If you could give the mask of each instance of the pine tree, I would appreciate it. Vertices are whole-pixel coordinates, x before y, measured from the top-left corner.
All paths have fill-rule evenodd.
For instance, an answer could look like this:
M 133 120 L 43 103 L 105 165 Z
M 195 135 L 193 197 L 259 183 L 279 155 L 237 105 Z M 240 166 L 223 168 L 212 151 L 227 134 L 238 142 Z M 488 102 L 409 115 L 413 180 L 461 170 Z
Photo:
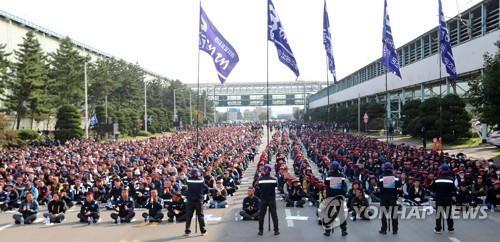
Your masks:
M 8 112 L 16 114 L 16 129 L 19 129 L 20 122 L 22 118 L 30 117 L 35 119 L 39 119 L 42 113 L 47 112 L 47 105 L 46 107 L 47 95 L 45 89 L 48 79 L 44 54 L 37 39 L 32 31 L 29 31 L 23 39 L 23 43 L 19 44 L 19 50 L 15 51 L 16 61 L 14 65 L 14 77 L 8 80 L 5 87 L 10 91 L 5 96 L 5 104 Z
M 63 143 L 68 140 L 74 138 L 79 139 L 83 136 L 83 132 L 80 121 L 80 116 L 76 108 L 72 105 L 64 105 L 59 108 L 57 114 L 57 122 L 55 128 L 56 128 L 55 133 L 55 137 Z
M 8 56 L 10 56 L 10 53 L 7 53 L 5 50 L 6 45 L 4 44 L 5 45 L 0 44 L 0 94 L 3 94 L 5 87 L 6 83 L 11 76 L 11 64 L 9 60 L 8 61 Z
M 73 104 L 79 107 L 84 102 L 84 64 L 86 60 L 75 48 L 75 44 L 67 37 L 60 42 L 58 50 L 54 53 L 50 54 L 51 59 L 50 63 L 52 68 L 50 71 L 49 76 L 55 81 L 50 91 L 54 95 L 55 107 L 59 107 L 65 104 Z

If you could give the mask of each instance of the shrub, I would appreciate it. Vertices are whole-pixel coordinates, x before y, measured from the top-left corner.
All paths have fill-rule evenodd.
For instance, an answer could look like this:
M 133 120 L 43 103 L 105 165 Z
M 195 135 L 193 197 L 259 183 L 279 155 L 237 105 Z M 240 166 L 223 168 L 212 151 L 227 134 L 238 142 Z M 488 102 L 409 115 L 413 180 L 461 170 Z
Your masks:
M 21 140 L 28 141 L 35 140 L 39 138 L 39 133 L 33 130 L 29 129 L 26 129 L 18 131 L 18 136 Z
M 137 136 L 147 137 L 151 135 L 151 133 L 147 132 L 142 130 L 142 131 L 137 132 Z

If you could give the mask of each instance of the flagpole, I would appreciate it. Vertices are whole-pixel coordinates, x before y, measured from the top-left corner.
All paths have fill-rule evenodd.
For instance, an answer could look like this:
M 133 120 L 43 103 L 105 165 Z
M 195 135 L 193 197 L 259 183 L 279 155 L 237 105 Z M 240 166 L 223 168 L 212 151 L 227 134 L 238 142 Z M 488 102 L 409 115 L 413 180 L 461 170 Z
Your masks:
M 386 108 L 386 123 L 385 121 L 386 129 L 386 139 L 387 145 L 389 142 L 389 114 L 390 116 L 389 111 L 388 113 L 390 103 L 389 102 L 388 84 L 388 74 L 387 69 L 386 67 L 385 76 L 385 90 L 386 100 L 385 104 Z
M 144 131 L 147 132 L 148 128 L 147 110 L 147 84 L 145 79 L 144 82 Z
M 198 119 L 200 102 L 200 59 L 200 49 L 198 46 L 197 51 L 197 104 L 196 123 L 196 140 L 197 148 L 199 148 L 199 123 Z M 199 8 L 198 12 L 202 11 L 201 10 L 202 5 L 201 4 L 201 0 L 199 2 Z M 199 37 L 198 39 L 198 45 L 200 40 L 200 38 Z M 199 25 L 201 22 L 201 18 L 199 21 Z M 198 33 L 198 38 L 199 36 L 199 34 Z
M 267 120 L 266 122 L 267 142 L 267 148 L 268 164 L 271 160 L 269 146 L 270 141 L 269 132 L 270 127 L 269 120 L 270 119 L 269 114 L 269 43 L 268 36 L 266 36 L 266 92 L 267 94 L 265 99 L 266 103 L 266 116 Z M 266 0 L 267 18 L 269 18 L 269 2 Z M 269 35 L 269 27 L 267 22 L 266 25 L 267 35 Z
M 441 81 L 442 77 L 441 57 L 441 34 L 439 29 L 438 31 L 438 56 L 439 76 L 439 82 L 438 80 L 439 86 L 439 136 L 442 137 L 442 85 Z
M 330 120 L 330 99 L 329 76 L 329 63 L 328 56 L 326 56 L 326 72 L 327 90 L 327 124 L 328 124 L 327 126 L 331 125 Z

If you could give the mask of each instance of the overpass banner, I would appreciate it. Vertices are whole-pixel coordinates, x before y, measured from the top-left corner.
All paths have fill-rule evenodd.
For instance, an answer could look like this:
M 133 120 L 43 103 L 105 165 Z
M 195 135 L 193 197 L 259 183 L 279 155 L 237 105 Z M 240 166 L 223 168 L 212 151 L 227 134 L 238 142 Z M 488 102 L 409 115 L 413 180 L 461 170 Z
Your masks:
M 199 41 L 199 49 L 205 52 L 211 56 L 213 60 L 221 83 L 224 84 L 227 78 L 235 66 L 239 62 L 239 58 L 235 50 L 232 46 L 221 34 L 212 23 L 202 8 L 200 6 L 200 18 Z

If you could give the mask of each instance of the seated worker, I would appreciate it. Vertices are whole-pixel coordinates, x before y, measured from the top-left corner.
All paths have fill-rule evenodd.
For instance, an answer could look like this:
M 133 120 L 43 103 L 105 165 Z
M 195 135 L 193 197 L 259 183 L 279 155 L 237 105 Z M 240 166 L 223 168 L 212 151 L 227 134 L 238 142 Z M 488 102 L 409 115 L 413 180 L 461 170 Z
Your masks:
M 169 222 L 173 222 L 175 217 L 175 221 L 185 221 L 186 217 L 187 207 L 183 197 L 182 198 L 181 192 L 174 192 L 173 196 L 172 197 L 172 201 L 168 206 L 168 214 L 167 212 Z
M 150 202 L 150 188 L 147 186 L 145 181 L 141 181 L 139 184 L 139 187 L 135 190 L 136 206 L 138 208 L 145 208 L 145 207 L 148 203 L 149 200 Z M 158 192 L 157 190 L 157 194 L 158 196 Z
M 6 193 L 7 191 L 8 197 L 8 205 L 6 208 L 6 210 L 12 210 L 16 208 L 19 208 L 20 204 L 19 193 L 14 189 L 14 185 L 11 183 L 6 183 L 5 188 Z
M 250 186 L 247 191 L 248 196 L 244 198 L 243 203 L 243 210 L 239 213 L 243 218 L 243 220 L 258 220 L 259 218 L 259 213 L 260 201 L 255 195 L 255 189 L 251 186 Z
M 355 221 L 358 215 L 361 219 L 365 220 L 369 220 L 368 216 L 372 214 L 366 211 L 369 205 L 368 201 L 365 196 L 362 190 L 361 189 L 357 189 L 355 190 L 354 191 L 354 195 L 355 194 L 351 201 L 351 203 L 349 207 L 351 207 L 353 211 L 352 212 L 353 220 Z
M 225 172 L 224 170 L 223 184 L 228 194 L 228 195 L 233 196 L 237 189 L 238 188 L 233 178 L 230 174 L 228 170 L 226 170 Z
M 158 195 L 158 191 L 154 189 L 154 190 L 151 191 L 151 197 L 147 202 L 145 206 L 146 209 L 148 209 L 148 212 L 143 213 L 142 216 L 145 220 L 145 222 L 154 222 L 161 223 L 163 218 L 164 218 L 164 214 L 161 211 L 163 206 L 161 201 L 160 200 Z
M 8 207 L 9 201 L 10 201 L 9 194 L 8 195 L 7 191 L 3 190 L 3 184 L 0 184 L 0 211 L 6 211 Z
M 223 185 L 223 183 L 222 179 L 218 179 L 216 183 L 215 188 L 211 190 L 212 201 L 211 199 L 210 202 L 210 208 L 226 208 L 227 204 L 227 192 Z
M 286 200 L 287 202 L 286 207 L 291 207 L 295 206 L 301 208 L 302 208 L 305 202 L 304 197 L 305 199 L 306 195 L 302 188 L 300 184 L 300 180 L 296 178 L 297 179 L 293 180 L 292 186 L 289 187 L 287 196 Z
M 31 224 L 36 220 L 38 211 L 39 211 L 39 207 L 38 203 L 34 198 L 33 194 L 31 192 L 27 191 L 25 194 L 26 200 L 23 201 L 19 209 L 19 214 L 12 215 L 15 221 L 15 224 Z
M 100 217 L 99 211 L 99 207 L 97 203 L 94 199 L 94 197 L 93 193 L 89 192 L 86 195 L 85 200 L 82 206 L 81 207 L 79 214 L 77 216 L 82 223 L 88 223 L 90 226 L 90 223 L 97 223 Z
M 47 204 L 48 212 L 43 214 L 44 218 L 49 219 L 50 223 L 61 223 L 64 219 L 65 218 L 64 213 L 66 212 L 67 208 L 66 203 L 60 199 L 60 197 L 58 193 L 53 193 L 52 196 L 52 200 Z
M 115 208 L 114 208 L 117 213 L 111 213 L 111 217 L 115 222 L 116 223 L 125 222 L 129 223 L 135 215 L 134 208 L 135 208 L 135 204 L 132 198 L 129 197 L 129 193 L 127 189 L 123 189 L 120 198 L 117 199 L 115 204 Z
M 421 185 L 420 180 L 416 179 L 413 183 L 408 189 L 408 199 L 412 201 L 414 203 L 418 205 L 419 205 L 424 202 L 425 202 L 429 201 L 425 198 L 425 194 L 426 194 L 422 186 Z
M 466 184 L 465 182 L 460 182 L 458 191 L 456 199 L 456 206 L 462 207 L 462 209 L 468 209 L 471 205 L 473 201 L 472 193 L 471 192 L 469 188 Z

